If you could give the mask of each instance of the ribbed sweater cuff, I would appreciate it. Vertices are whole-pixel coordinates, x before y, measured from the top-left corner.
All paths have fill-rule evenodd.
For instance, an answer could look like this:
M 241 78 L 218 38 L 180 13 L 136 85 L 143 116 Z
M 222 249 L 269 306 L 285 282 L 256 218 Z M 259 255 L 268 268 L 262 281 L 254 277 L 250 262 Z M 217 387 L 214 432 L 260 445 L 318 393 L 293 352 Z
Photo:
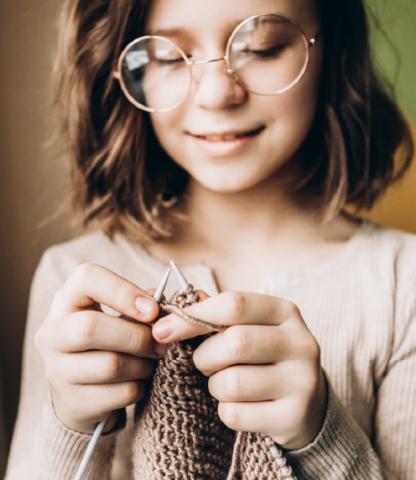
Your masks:
M 32 478 L 38 480 L 73 480 L 91 437 L 91 435 L 76 432 L 64 426 L 56 416 L 50 399 L 44 406 L 36 437 L 37 441 L 33 451 L 33 465 L 34 469 Z M 125 426 L 125 414 L 116 429 L 100 438 L 82 480 L 90 480 L 97 479 L 104 480 L 109 478 L 117 433 Z
M 328 479 L 347 480 L 374 480 L 383 478 L 380 463 L 367 437 L 354 419 L 342 405 L 326 376 L 328 391 L 327 411 L 323 425 L 318 435 L 312 443 L 301 449 L 286 452 L 287 460 L 298 477 L 304 480 L 324 480 Z

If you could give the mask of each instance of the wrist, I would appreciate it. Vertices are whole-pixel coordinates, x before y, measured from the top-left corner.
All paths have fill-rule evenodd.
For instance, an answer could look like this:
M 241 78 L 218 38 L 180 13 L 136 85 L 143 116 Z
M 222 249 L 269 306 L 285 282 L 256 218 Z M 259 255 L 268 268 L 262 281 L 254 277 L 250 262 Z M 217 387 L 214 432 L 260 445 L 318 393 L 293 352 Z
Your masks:
M 322 369 L 321 368 L 317 386 L 307 408 L 307 413 L 305 416 L 305 420 L 299 430 L 298 434 L 294 436 L 291 440 L 285 443 L 281 443 L 276 437 L 272 437 L 275 442 L 280 444 L 286 451 L 297 450 L 304 449 L 307 445 L 311 444 L 318 435 L 322 428 L 326 415 L 328 390 L 326 379 Z
M 67 429 L 77 433 L 91 435 L 100 421 L 105 420 L 105 418 L 89 419 L 83 420 L 74 418 L 70 415 L 66 414 L 66 410 L 55 400 L 51 391 L 49 395 L 52 409 L 57 420 Z M 107 415 L 106 423 L 103 430 L 103 434 L 111 433 L 119 423 L 120 412 L 119 410 Z

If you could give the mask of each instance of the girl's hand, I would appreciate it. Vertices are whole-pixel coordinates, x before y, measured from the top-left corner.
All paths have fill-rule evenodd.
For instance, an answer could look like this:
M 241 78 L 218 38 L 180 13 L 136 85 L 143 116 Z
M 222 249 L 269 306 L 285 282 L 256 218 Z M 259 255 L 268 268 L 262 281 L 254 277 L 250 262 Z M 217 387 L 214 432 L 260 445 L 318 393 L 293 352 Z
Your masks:
M 204 375 L 209 376 L 209 391 L 219 402 L 218 415 L 228 427 L 235 430 L 263 433 L 270 436 L 286 449 L 300 449 L 313 441 L 322 426 L 326 407 L 326 385 L 320 362 L 320 347 L 307 327 L 297 307 L 289 301 L 266 295 L 251 293 L 225 292 L 184 309 L 190 315 L 217 325 L 229 326 L 225 330 L 207 338 L 194 352 L 194 364 Z M 160 342 L 169 342 L 188 339 L 208 332 L 202 327 L 193 325 L 171 313 L 157 322 L 153 329 L 153 336 Z
M 92 432 L 96 423 L 108 417 L 110 413 L 140 400 L 144 393 L 144 380 L 152 375 L 154 368 L 154 359 L 159 358 L 164 347 L 158 352 L 149 326 L 140 322 L 151 321 L 158 317 L 159 307 L 150 295 L 132 283 L 105 268 L 88 262 L 78 266 L 54 297 L 48 316 L 35 335 L 35 343 L 42 357 L 55 411 L 61 422 L 75 431 L 87 433 Z M 121 313 L 120 317 L 102 313 L 99 302 Z M 105 431 L 113 429 L 117 416 L 117 411 L 107 423 Z

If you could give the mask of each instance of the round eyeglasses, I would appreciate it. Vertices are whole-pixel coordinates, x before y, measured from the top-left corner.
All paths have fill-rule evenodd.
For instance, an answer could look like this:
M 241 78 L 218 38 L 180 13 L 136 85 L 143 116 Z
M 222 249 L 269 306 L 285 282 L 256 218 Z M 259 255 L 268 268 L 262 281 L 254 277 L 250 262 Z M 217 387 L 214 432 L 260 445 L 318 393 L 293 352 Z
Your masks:
M 126 46 L 119 57 L 117 69 L 113 76 L 118 79 L 122 90 L 130 102 L 138 108 L 148 112 L 165 112 L 175 109 L 185 101 L 191 90 L 194 74 L 194 66 L 220 61 L 225 61 L 227 73 L 248 91 L 260 95 L 273 95 L 285 93 L 299 83 L 307 68 L 310 56 L 310 48 L 314 47 L 319 34 L 309 40 L 301 29 L 287 18 L 274 14 L 262 14 L 247 18 L 234 29 L 228 40 L 224 57 L 207 60 L 196 60 L 188 56 L 170 39 L 155 35 L 148 35 L 137 38 Z

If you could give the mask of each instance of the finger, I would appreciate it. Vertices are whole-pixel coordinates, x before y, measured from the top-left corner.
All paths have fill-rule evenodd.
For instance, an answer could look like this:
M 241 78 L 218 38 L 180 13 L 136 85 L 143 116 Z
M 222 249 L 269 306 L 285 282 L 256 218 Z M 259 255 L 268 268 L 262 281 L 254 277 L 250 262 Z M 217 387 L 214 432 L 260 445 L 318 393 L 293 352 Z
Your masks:
M 79 385 L 75 386 L 77 397 L 83 404 L 84 414 L 86 418 L 95 416 L 99 418 L 106 414 L 135 403 L 141 400 L 144 395 L 146 387 L 144 381 L 128 381 L 130 382 L 117 383 L 102 385 Z
M 160 357 L 156 350 L 156 343 L 152 335 L 151 328 L 147 325 L 140 323 L 129 321 L 119 317 L 110 316 L 100 312 L 84 310 L 72 314 L 67 317 L 57 326 L 56 331 L 51 332 L 54 336 L 54 348 L 60 351 L 67 352 L 81 352 L 91 350 L 99 350 L 119 352 L 142 357 L 156 358 Z
M 211 395 L 219 401 L 226 402 L 253 402 L 275 400 L 283 393 L 278 382 L 283 378 L 277 374 L 277 367 L 273 365 L 262 366 L 246 365 L 240 365 L 227 368 L 216 373 L 209 378 L 208 384 Z
M 204 340 L 194 352 L 193 359 L 195 365 L 204 375 L 209 376 L 232 365 L 245 364 L 259 365 L 264 364 L 273 364 L 285 361 L 301 359 L 314 359 L 314 356 L 319 356 L 319 347 L 314 339 L 307 330 L 288 328 L 284 325 L 277 326 L 251 325 L 235 325 Z
M 184 311 L 191 316 L 217 326 L 229 326 L 241 324 L 252 325 L 280 325 L 291 320 L 302 321 L 299 310 L 292 302 L 272 296 L 254 293 L 232 292 L 225 292 L 185 308 Z M 169 314 L 156 322 L 153 329 L 153 334 L 158 341 L 165 342 L 179 341 L 208 333 L 208 329 L 185 320 L 174 314 Z
M 65 377 L 70 383 L 83 385 L 119 383 L 127 381 L 140 380 L 152 377 L 155 367 L 155 362 L 150 360 L 142 359 L 128 355 L 111 352 L 106 352 L 92 351 L 88 352 L 62 355 L 60 359 L 59 370 L 58 374 Z
M 252 402 L 220 402 L 218 406 L 218 415 L 225 425 L 232 430 L 250 432 L 273 436 L 278 428 L 282 438 L 285 438 L 285 434 L 292 431 L 292 417 L 293 406 L 292 399 L 286 398 L 278 401 Z
M 55 297 L 52 306 L 52 311 L 58 308 L 63 309 L 69 313 L 78 311 L 99 303 L 107 305 L 114 310 L 137 320 L 147 320 L 156 318 L 159 311 L 159 306 L 149 294 L 131 282 L 104 267 L 91 263 L 83 263 L 77 267 L 73 274 L 69 277 L 62 288 Z
M 218 371 L 233 365 L 242 364 L 251 364 L 255 365 L 275 363 L 286 352 L 287 348 L 284 341 L 287 338 L 283 331 L 278 332 L 278 327 L 274 326 L 266 326 L 236 325 L 209 337 L 200 344 L 193 354 L 193 360 L 196 366 L 204 375 L 209 376 Z

